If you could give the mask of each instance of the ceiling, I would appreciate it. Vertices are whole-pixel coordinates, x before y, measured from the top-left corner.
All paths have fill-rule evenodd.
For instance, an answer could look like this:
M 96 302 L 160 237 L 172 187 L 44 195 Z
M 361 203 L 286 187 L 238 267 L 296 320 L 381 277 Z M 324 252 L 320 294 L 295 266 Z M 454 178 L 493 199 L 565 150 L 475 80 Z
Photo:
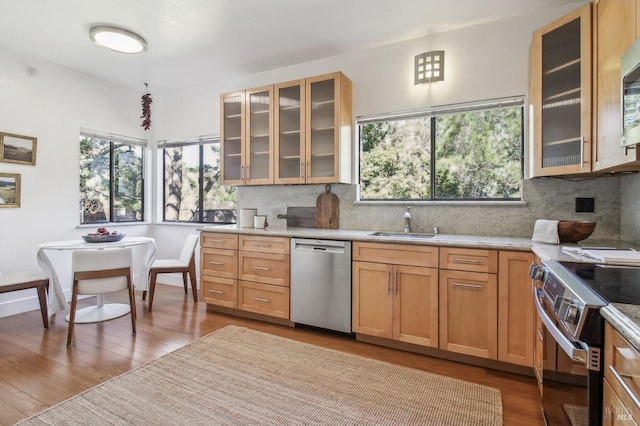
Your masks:
M 0 47 L 79 71 L 135 89 L 140 89 L 146 83 L 156 92 L 194 86 L 282 67 L 504 18 L 528 14 L 534 11 L 577 2 L 573 0 L 248 0 L 24 0 L 17 1 L 1 0 L 0 5 Z M 96 25 L 115 25 L 136 32 L 148 41 L 148 52 L 137 55 L 119 54 L 94 45 L 89 38 L 89 29 Z

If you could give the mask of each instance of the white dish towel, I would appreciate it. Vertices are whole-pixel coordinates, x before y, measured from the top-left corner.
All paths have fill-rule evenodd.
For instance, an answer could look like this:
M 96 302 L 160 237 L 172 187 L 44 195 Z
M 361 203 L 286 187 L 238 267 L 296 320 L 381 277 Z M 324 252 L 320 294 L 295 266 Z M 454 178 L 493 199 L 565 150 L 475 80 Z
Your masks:
M 537 220 L 535 223 L 533 232 L 532 241 L 538 242 L 555 244 L 559 244 L 558 225 L 559 221 L 555 220 Z

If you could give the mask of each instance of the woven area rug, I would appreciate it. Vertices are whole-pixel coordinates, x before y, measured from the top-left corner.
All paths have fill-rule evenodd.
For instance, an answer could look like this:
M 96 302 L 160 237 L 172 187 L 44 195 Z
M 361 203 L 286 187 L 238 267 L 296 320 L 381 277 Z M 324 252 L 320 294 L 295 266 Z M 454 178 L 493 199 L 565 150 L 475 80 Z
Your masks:
M 18 425 L 317 425 L 502 425 L 502 406 L 500 390 L 422 371 L 319 347 L 235 326 L 227 326 L 167 355 L 107 381 L 23 421 Z

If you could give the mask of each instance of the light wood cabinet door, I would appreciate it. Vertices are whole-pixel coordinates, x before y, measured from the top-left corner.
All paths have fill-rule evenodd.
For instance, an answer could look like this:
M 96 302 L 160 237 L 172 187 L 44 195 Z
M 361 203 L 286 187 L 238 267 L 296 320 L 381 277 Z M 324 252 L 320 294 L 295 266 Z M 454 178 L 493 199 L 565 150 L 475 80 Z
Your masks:
M 638 170 L 640 166 L 640 150 L 621 147 L 622 131 L 621 102 L 621 57 L 627 49 L 637 39 L 637 0 L 599 0 L 594 2 L 594 44 L 593 48 L 595 89 L 594 90 L 594 115 L 593 119 L 594 131 L 594 171 L 613 170 Z
M 222 249 L 237 250 L 238 246 L 238 235 L 236 234 L 217 233 L 201 232 L 200 241 L 200 247 Z
M 608 406 L 605 402 L 603 414 L 605 420 L 604 424 L 635 424 L 640 418 L 640 405 L 636 402 L 640 400 L 640 353 L 621 335 L 608 323 L 605 323 L 605 332 L 604 377 L 611 389 L 611 393 L 618 401 L 613 398 L 608 402 L 614 409 L 607 412 Z
M 290 292 L 288 287 L 243 281 L 238 281 L 238 309 L 283 319 L 289 319 L 290 313 Z
M 333 183 L 337 182 L 350 183 L 352 174 L 351 166 L 352 136 L 352 83 L 344 74 L 339 72 L 312 77 L 305 80 L 306 117 L 305 122 L 306 142 L 304 171 L 306 183 Z
M 278 84 L 274 85 L 274 154 L 275 162 L 274 167 L 275 173 L 274 180 L 275 184 L 293 184 L 306 183 L 306 122 L 305 79 Z
M 221 180 L 224 185 L 239 185 L 244 183 L 244 149 L 245 131 L 246 127 L 245 122 L 245 91 L 239 91 L 221 95 L 220 102 L 220 112 L 221 116 L 220 123 L 221 168 Z
M 243 251 L 239 251 L 238 260 L 238 278 L 242 280 L 289 287 L 290 273 L 290 257 L 286 255 Z
M 246 104 L 246 126 L 244 144 L 244 183 L 250 185 L 273 184 L 273 85 L 247 90 L 245 94 Z
M 393 303 L 391 275 L 393 266 L 385 264 L 354 261 L 352 265 L 352 290 L 353 294 L 352 301 L 353 305 L 352 316 L 352 330 L 357 333 L 384 338 L 392 338 L 393 332 L 392 324 Z
M 201 298 L 205 303 L 231 308 L 237 308 L 237 297 L 238 293 L 237 284 L 237 280 L 233 279 L 223 278 L 205 275 L 201 275 Z
M 591 100 L 592 96 L 591 35 L 591 4 L 588 4 L 534 32 L 531 47 L 530 105 L 533 149 L 533 176 L 543 176 L 586 173 L 591 172 Z
M 439 252 L 438 247 L 413 245 L 385 243 L 377 243 L 361 242 L 355 241 L 352 247 L 352 254 L 353 260 L 400 265 L 437 268 L 438 264 Z
M 496 273 L 498 269 L 498 252 L 494 250 L 455 248 L 440 247 L 440 268 L 453 270 L 492 273 Z
M 425 346 L 438 347 L 438 269 L 398 265 L 393 267 L 393 338 L 400 341 Z
M 221 168 L 222 184 L 227 185 L 256 185 L 273 183 L 273 85 L 258 88 L 230 93 L 221 95 L 220 101 L 221 121 Z
M 637 426 L 637 416 L 622 400 L 615 392 L 609 381 L 605 378 L 603 382 L 603 413 L 602 426 Z
M 439 290 L 440 328 L 440 349 L 490 359 L 497 359 L 497 279 L 495 274 L 446 270 L 440 270 Z
M 225 278 L 237 278 L 238 252 L 234 250 L 224 250 L 205 248 L 201 248 L 201 261 L 200 265 L 201 271 L 201 275 L 215 276 Z
M 533 252 L 517 252 L 499 251 L 498 296 L 498 360 L 529 367 L 533 367 L 534 345 L 534 310 L 532 282 L 528 272 L 534 258 Z

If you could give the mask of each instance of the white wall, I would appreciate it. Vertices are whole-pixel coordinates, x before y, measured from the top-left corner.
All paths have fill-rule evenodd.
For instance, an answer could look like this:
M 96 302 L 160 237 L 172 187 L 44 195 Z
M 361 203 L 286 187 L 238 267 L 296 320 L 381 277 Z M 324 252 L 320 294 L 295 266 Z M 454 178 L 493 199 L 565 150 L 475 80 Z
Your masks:
M 21 208 L 0 208 L 0 272 L 6 274 L 38 268 L 36 257 L 37 245 L 44 242 L 79 238 L 86 230 L 79 229 L 79 177 L 78 168 L 80 127 L 142 138 L 149 137 L 140 126 L 140 97 L 143 92 L 139 93 L 56 66 L 5 50 L 0 50 L 0 131 L 37 137 L 37 160 L 35 166 L 0 163 L 0 172 L 20 174 L 22 179 Z M 36 308 L 35 291 L 28 290 L 0 295 L 0 317 L 22 311 L 27 307 Z M 149 226 L 114 227 L 131 235 L 145 235 Z M 33 77 L 26 72 L 28 67 L 34 67 L 39 72 Z

